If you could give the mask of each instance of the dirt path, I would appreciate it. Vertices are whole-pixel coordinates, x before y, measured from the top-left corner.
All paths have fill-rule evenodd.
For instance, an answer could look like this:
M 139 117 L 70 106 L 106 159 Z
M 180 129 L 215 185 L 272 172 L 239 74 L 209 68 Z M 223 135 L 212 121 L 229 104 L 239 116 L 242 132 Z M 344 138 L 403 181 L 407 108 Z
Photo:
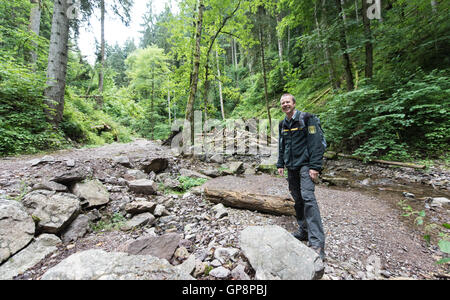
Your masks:
M 428 245 L 423 238 L 423 231 L 406 218 L 401 216 L 402 212 L 397 203 L 399 196 L 385 192 L 376 194 L 352 188 L 335 188 L 319 185 L 316 189 L 316 194 L 320 207 L 326 234 L 326 245 L 327 259 L 324 279 L 373 279 L 396 278 L 437 279 L 449 274 L 449 265 L 435 265 L 441 254 L 436 246 Z M 180 167 L 198 169 L 207 164 L 170 156 L 169 149 L 145 140 L 137 140 L 133 143 L 108 145 L 102 147 L 60 151 L 50 154 L 50 161 L 36 164 L 44 155 L 14 157 L 0 160 L 0 194 L 17 197 L 35 183 L 52 176 L 55 169 L 72 160 L 77 164 L 88 166 L 93 169 L 94 175 L 114 187 L 114 180 L 120 177 L 121 169 L 113 163 L 115 157 L 123 155 L 136 159 L 143 158 L 150 154 L 171 158 L 171 172 L 176 172 Z M 184 196 L 178 195 L 165 195 L 173 198 L 175 204 L 170 209 L 172 221 L 157 226 L 157 232 L 163 232 L 170 229 L 183 233 L 187 225 L 196 228 L 194 241 L 188 248 L 195 253 L 205 251 L 213 243 L 239 248 L 239 232 L 249 225 L 278 224 L 291 231 L 295 229 L 295 221 L 294 217 L 276 216 L 245 210 L 228 208 L 228 217 L 212 221 L 206 216 L 214 214 L 211 209 L 213 204 L 205 202 L 201 195 L 190 193 Z M 100 248 L 109 251 L 119 251 L 126 241 L 138 237 L 143 231 L 124 232 L 116 230 L 98 233 L 92 232 L 76 242 L 69 245 L 60 245 L 59 251 L 15 279 L 39 279 L 46 270 L 74 252 L 93 248 Z M 124 196 L 123 191 L 119 191 L 117 195 L 112 192 L 113 204 Z M 439 210 L 441 220 L 448 220 L 448 209 Z M 208 276 L 198 279 L 210 279 Z
M 434 252 L 426 246 L 425 241 L 399 218 L 399 211 L 389 205 L 386 200 L 356 191 L 350 190 L 343 191 L 324 188 L 319 188 L 317 193 L 324 221 L 324 225 L 327 235 L 327 248 L 329 257 L 336 261 L 338 266 L 344 266 L 352 270 L 352 265 L 357 272 L 355 277 L 370 278 L 372 268 L 380 268 L 383 276 L 404 277 L 415 277 L 422 278 L 433 277 L 432 273 L 440 273 L 433 262 L 437 261 L 432 257 Z M 376 265 L 378 260 L 380 264 Z

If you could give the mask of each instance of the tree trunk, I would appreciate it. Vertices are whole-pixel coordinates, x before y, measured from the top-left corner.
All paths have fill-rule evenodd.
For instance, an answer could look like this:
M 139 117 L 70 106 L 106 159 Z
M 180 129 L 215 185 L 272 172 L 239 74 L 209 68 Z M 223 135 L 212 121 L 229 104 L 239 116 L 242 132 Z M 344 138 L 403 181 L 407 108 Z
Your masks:
M 235 39 L 236 38 L 233 38 L 234 58 L 234 65 L 236 77 L 236 87 L 238 87 L 239 78 L 238 67 L 238 60 L 237 55 L 238 57 L 237 50 L 237 43 Z
M 229 19 L 231 19 L 237 11 L 240 6 L 241 1 L 239 1 L 233 12 L 229 15 L 224 18 L 221 25 L 214 35 L 211 39 L 209 45 L 206 55 L 205 73 L 204 92 L 203 94 L 205 110 L 204 112 L 205 122 L 207 119 L 207 112 L 208 100 L 207 102 L 208 93 L 210 85 L 209 78 L 209 66 L 210 54 L 217 38 L 218 36 L 222 31 Z M 237 57 L 236 49 L 232 44 L 231 48 L 233 54 L 234 51 L 233 62 L 237 67 Z M 235 43 L 233 38 L 231 44 Z M 217 55 L 217 50 L 216 53 Z
M 30 17 L 29 28 L 30 32 L 32 32 L 37 36 L 39 36 L 40 32 L 40 22 L 41 18 L 42 6 L 41 0 L 30 0 L 32 6 L 31 8 Z M 37 43 L 33 41 L 32 42 L 32 46 L 33 50 L 31 50 L 30 55 L 30 62 L 32 66 L 33 64 L 33 69 L 36 63 L 37 59 Z
M 290 49 L 291 31 L 289 26 L 288 25 L 287 34 L 287 48 L 286 53 L 288 57 L 290 54 Z
M 194 107 L 195 97 L 197 90 L 199 73 L 200 63 L 200 46 L 202 30 L 203 14 L 204 7 L 203 0 L 199 0 L 199 4 L 197 20 L 195 38 L 195 47 L 192 76 L 190 87 L 190 92 L 186 108 L 185 120 L 190 123 L 191 127 L 190 138 L 193 145 L 194 142 Z
M 341 4 L 340 10 L 342 14 L 342 18 L 344 22 L 345 27 L 348 24 L 346 23 L 347 19 L 346 14 L 344 9 L 345 3 L 345 1 L 344 0 L 340 0 L 340 6 Z
M 270 109 L 268 97 L 267 77 L 266 73 L 265 60 L 264 43 L 263 34 L 263 30 L 261 24 L 259 26 L 259 41 L 260 43 L 261 61 L 263 73 L 264 89 L 265 99 L 268 117 L 269 123 L 270 132 L 272 132 L 272 128 L 271 119 Z
M 102 109 L 103 103 L 103 98 L 104 80 L 104 76 L 105 54 L 105 35 L 104 37 L 105 29 L 105 4 L 104 0 L 101 0 L 100 4 L 101 12 L 101 63 L 99 73 L 99 88 L 98 86 L 99 93 L 101 97 L 98 97 L 97 105 L 97 109 Z
M 370 160 L 367 162 L 372 162 L 391 165 L 400 166 L 419 169 L 425 169 L 426 167 L 425 165 L 421 165 L 412 163 L 406 163 L 402 162 L 390 161 L 374 159 L 375 160 Z M 334 159 L 338 157 L 342 157 L 345 158 L 358 160 L 363 161 L 365 161 L 365 158 L 359 156 L 346 154 L 342 153 L 337 153 L 332 151 L 328 151 L 323 155 L 328 159 Z
M 150 116 L 151 134 L 151 140 L 154 140 L 154 127 L 155 123 L 154 112 L 154 86 L 155 68 L 153 64 L 152 69 L 152 82 L 151 99 Z
M 54 0 L 54 7 L 51 32 L 49 52 L 47 74 L 47 87 L 45 91 L 45 95 L 47 98 L 46 103 L 48 107 L 45 109 L 48 121 L 52 123 L 57 128 L 62 120 L 64 106 L 64 95 L 65 91 L 67 67 L 68 54 L 69 20 L 66 14 L 68 9 L 68 5 L 67 0 Z
M 432 13 L 434 16 L 437 15 L 438 9 L 437 9 L 438 4 L 436 0 L 431 0 L 431 3 Z M 434 34 L 434 46 L 435 54 L 437 54 L 438 50 L 437 36 L 436 35 L 437 31 L 435 31 Z
M 233 37 L 232 40 L 233 55 L 234 53 L 233 58 L 233 63 L 235 70 L 237 67 L 237 52 L 236 41 Z
M 370 26 L 370 21 L 368 17 L 367 16 L 366 12 L 368 8 L 366 0 L 362 0 L 362 9 L 363 13 L 362 13 L 364 29 L 365 41 L 365 75 L 366 78 L 372 78 L 373 74 L 373 53 L 372 34 Z
M 215 178 L 210 180 L 203 185 L 205 198 L 214 203 L 222 203 L 227 206 L 241 208 L 280 215 L 295 215 L 294 202 L 289 193 L 285 178 L 278 178 L 265 174 L 263 175 L 248 175 L 244 177 L 232 176 L 224 176 Z M 273 193 L 272 190 L 277 190 L 277 193 Z
M 279 32 L 277 32 L 278 49 L 278 53 L 279 57 L 281 74 L 283 77 L 284 72 L 283 67 L 283 50 L 282 37 L 281 37 Z M 276 17 L 277 25 L 279 25 L 280 21 L 280 16 L 278 13 Z
M 340 86 L 340 80 L 337 74 L 335 66 L 331 52 L 329 44 L 329 40 L 327 36 L 325 36 L 324 45 L 325 56 L 328 63 L 329 69 L 329 74 L 333 90 L 335 91 L 339 90 Z M 327 15 L 327 10 L 325 0 L 322 0 L 322 17 L 321 21 L 323 28 L 328 28 Z M 320 29 L 320 25 L 316 25 L 319 27 Z
M 238 54 L 238 44 L 236 40 L 234 39 L 233 38 L 234 42 L 234 46 L 235 50 L 234 49 L 235 55 L 235 67 L 237 68 L 239 63 Z
M 169 89 L 167 98 L 168 100 L 168 106 L 169 122 L 169 126 L 170 126 L 172 122 L 171 121 L 171 102 L 170 91 Z
M 333 75 L 332 73 L 331 66 L 327 49 L 328 47 L 326 41 L 324 43 L 320 42 L 319 41 L 319 45 L 324 51 L 326 62 L 328 66 L 329 79 L 333 89 L 335 88 Z M 317 32 L 318 37 L 321 42 L 322 39 L 321 29 L 320 27 L 317 15 L 317 2 L 314 2 L 314 16 Z
M 204 107 L 204 120 L 207 120 L 207 116 L 208 100 L 208 96 L 210 84 L 209 77 L 209 60 L 210 56 L 208 52 L 205 66 L 205 72 L 204 91 L 203 95 Z
M 225 120 L 224 104 L 223 101 L 222 87 L 221 78 L 220 80 L 221 74 L 220 69 L 219 58 L 217 50 L 216 51 L 216 56 L 217 72 L 218 76 L 219 92 L 220 103 L 221 109 L 222 119 Z
M 207 102 L 208 93 L 210 85 L 209 78 L 209 67 L 210 55 L 212 48 L 214 45 L 216 39 L 222 30 L 228 20 L 232 15 L 226 17 L 220 27 L 216 32 L 212 39 L 211 39 L 209 47 L 206 54 L 205 72 L 204 93 L 203 92 L 204 103 L 205 109 L 204 114 L 205 122 L 207 119 L 207 110 L 208 100 Z
M 431 0 L 431 5 L 433 13 L 437 13 L 437 5 L 438 5 L 436 0 Z
M 231 37 L 230 40 L 231 59 L 231 63 L 233 66 L 232 70 L 233 76 L 235 78 L 233 78 L 236 85 L 236 87 L 238 83 L 237 82 L 238 80 L 236 74 L 237 74 L 236 69 L 235 59 L 235 55 L 234 38 Z
M 351 67 L 351 63 L 350 56 L 348 53 L 348 49 L 346 32 L 345 23 L 345 18 L 343 14 L 341 25 L 340 23 L 339 29 L 339 43 L 341 48 L 343 59 L 345 74 L 347 89 L 348 91 L 352 91 L 354 88 L 354 81 L 352 72 Z M 343 11 L 341 4 L 341 0 L 336 0 L 336 3 L 338 11 L 338 15 L 344 12 Z M 338 16 L 338 20 L 340 19 Z

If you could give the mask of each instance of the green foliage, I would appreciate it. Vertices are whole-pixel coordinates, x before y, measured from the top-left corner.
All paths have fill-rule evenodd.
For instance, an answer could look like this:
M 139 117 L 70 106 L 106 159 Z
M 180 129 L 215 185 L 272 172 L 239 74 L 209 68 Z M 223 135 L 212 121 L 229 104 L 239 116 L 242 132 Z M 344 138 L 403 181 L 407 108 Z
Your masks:
M 166 123 L 166 115 L 169 112 L 165 108 L 166 101 L 164 97 L 170 89 L 170 84 L 168 80 L 170 71 L 167 61 L 168 59 L 163 50 L 155 46 L 149 46 L 144 49 L 139 49 L 130 54 L 125 62 L 128 68 L 127 73 L 131 80 L 130 87 L 136 94 L 140 100 L 140 104 L 143 109 L 143 117 L 138 120 L 137 125 L 137 130 L 141 136 L 152 139 L 161 139 L 167 137 L 170 132 L 169 124 Z
M 188 191 L 190 189 L 194 187 L 199 186 L 203 184 L 207 181 L 207 179 L 201 178 L 196 178 L 185 176 L 179 176 L 178 179 L 182 186 L 182 190 L 184 191 Z
M 208 276 L 210 272 L 214 269 L 214 267 L 210 265 L 206 265 L 205 267 L 204 274 L 206 276 Z
M 81 93 L 83 93 L 82 91 L 88 90 L 92 88 L 93 83 L 92 82 L 92 77 L 95 71 L 93 67 L 88 64 L 84 59 L 80 52 L 73 52 L 69 52 L 68 62 L 67 75 L 66 80 L 74 90 L 75 89 Z
M 447 230 L 443 232 L 441 231 L 442 229 L 436 223 L 432 223 L 425 225 L 425 220 L 426 214 L 424 210 L 419 211 L 415 210 L 408 202 L 408 199 L 402 199 L 396 204 L 401 208 L 403 212 L 402 216 L 408 218 L 416 216 L 413 222 L 418 226 L 422 226 L 425 233 L 423 237 L 426 242 L 428 246 L 432 244 L 432 236 L 438 237 L 437 245 L 440 251 L 444 253 L 444 257 L 435 263 L 438 264 L 445 264 L 450 262 L 450 238 L 448 233 L 448 229 L 450 229 L 450 224 L 444 223 L 441 225 Z
M 446 240 L 440 240 L 438 244 L 439 247 L 441 251 L 447 254 L 450 254 L 450 241 Z
M 404 212 L 402 215 L 403 217 L 407 217 L 416 216 L 415 221 L 416 225 L 420 225 L 419 226 L 424 224 L 424 219 L 426 215 L 425 211 L 424 210 L 418 211 L 414 210 L 411 205 L 410 206 L 407 202 L 407 199 L 405 199 L 400 201 L 399 200 L 398 204 Z
M 90 224 L 90 227 L 94 232 L 107 231 L 119 230 L 121 226 L 125 223 L 126 220 L 124 216 L 123 216 L 119 213 L 114 213 L 110 218 L 106 219 L 99 220 L 98 222 Z
M 122 126 L 126 127 L 135 133 L 140 132 L 142 120 L 145 119 L 145 109 L 142 104 L 144 104 L 135 100 L 137 97 L 135 91 L 130 88 L 127 87 L 123 88 L 114 88 L 104 91 L 104 104 L 103 108 L 104 112 L 112 117 L 115 121 L 119 122 Z
M 273 124 L 284 116 L 279 107 L 279 96 L 286 91 L 297 97 L 297 108 L 319 114 L 331 148 L 370 158 L 377 157 L 400 160 L 441 158 L 448 161 L 450 128 L 448 114 L 450 108 L 449 93 L 450 48 L 448 12 L 450 8 L 450 1 L 439 1 L 433 6 L 430 1 L 414 0 L 389 1 L 382 6 L 383 21 L 370 21 L 371 38 L 367 37 L 362 18 L 361 1 L 342 1 L 343 11 L 339 11 L 335 1 L 281 0 L 204 0 L 198 91 L 193 109 L 207 110 L 209 118 L 221 119 L 218 82 L 221 82 L 226 118 L 267 119 L 262 64 L 262 48 L 264 53 L 269 105 Z M 98 94 L 99 61 L 94 67 L 88 64 L 77 49 L 68 52 L 67 87 L 63 122 L 56 131 L 45 120 L 44 94 L 53 0 L 43 0 L 40 37 L 28 31 L 31 3 L 27 0 L 0 1 L 0 155 L 27 153 L 63 147 L 65 137 L 78 144 L 100 144 L 127 140 L 136 135 L 152 139 L 164 139 L 170 132 L 169 111 L 173 120 L 184 116 L 193 70 L 197 0 L 178 0 L 178 13 L 171 12 L 168 7 L 157 16 L 149 4 L 141 29 L 140 50 L 131 39 L 123 45 L 106 46 L 103 99 L 103 109 L 96 109 L 94 99 L 79 97 Z M 115 13 L 127 24 L 132 0 L 116 0 L 107 5 L 107 13 Z M 98 5 L 95 1 L 81 0 L 81 19 L 71 24 L 75 36 L 82 20 L 86 21 Z M 345 92 L 341 89 L 346 86 L 343 53 L 349 54 L 355 90 Z M 369 41 L 373 47 L 373 78 L 363 78 L 366 65 L 366 46 Z M 35 52 L 38 58 L 35 65 L 30 65 L 31 52 Z M 331 87 L 335 88 L 323 97 L 318 96 Z M 205 74 L 208 61 L 208 87 Z M 170 94 L 170 108 L 166 98 Z
M 263 88 L 262 78 L 261 74 L 255 74 L 257 75 L 250 76 L 244 79 L 242 84 L 245 91 L 242 96 L 242 100 L 237 104 L 233 111 L 232 116 L 234 118 L 243 118 L 247 119 L 257 117 L 266 116 L 266 108 L 263 100 L 265 95 L 261 92 Z
M 450 263 L 450 256 L 449 258 L 450 252 L 450 237 L 448 233 L 440 232 L 439 235 L 441 239 L 440 240 L 439 239 L 438 246 L 441 252 L 443 252 L 446 256 L 435 263 L 439 264 L 443 264 Z M 450 229 L 449 226 L 449 224 L 444 223 L 443 225 L 446 229 Z
M 30 50 L 35 50 L 38 56 L 37 66 L 41 69 L 46 67 L 48 47 L 48 35 L 51 24 L 51 12 L 47 10 L 43 10 L 41 18 L 41 36 L 39 37 L 28 30 L 29 19 L 31 6 L 30 1 L 24 0 L 15 0 L 11 1 L 1 1 L 0 6 L 0 52 L 6 53 L 20 63 L 23 64 L 30 61 Z M 47 7 L 52 7 L 52 0 L 43 0 L 43 4 Z M 33 43 L 37 44 L 34 47 Z
M 448 1 L 438 1 L 437 11 L 433 11 L 430 1 L 416 0 L 402 0 L 393 2 L 392 9 L 386 11 L 385 22 L 378 23 L 374 30 L 374 34 L 380 47 L 376 57 L 380 69 L 383 74 L 387 75 L 393 72 L 413 73 L 417 67 L 420 67 L 428 72 L 438 68 L 448 68 L 450 65 L 450 60 L 447 54 L 450 48 L 449 38 L 450 22 L 448 22 L 448 15 L 450 4 Z
M 44 111 L 44 103 L 43 90 L 45 86 L 45 75 L 38 72 L 34 73 L 27 67 L 15 61 L 13 57 L 5 56 L 0 53 L 0 155 L 10 155 L 20 153 L 29 153 L 61 147 L 64 143 L 62 136 L 59 132 L 55 132 L 46 121 Z
M 365 84 L 355 91 L 337 95 L 327 103 L 327 110 L 321 116 L 327 137 L 334 149 L 352 152 L 357 155 L 368 157 L 383 157 L 389 159 L 410 159 L 411 155 L 417 157 L 422 157 L 432 154 L 436 158 L 449 148 L 450 122 L 448 115 L 450 108 L 450 80 L 446 71 L 435 71 L 425 75 L 421 72 L 410 78 L 409 82 L 394 89 L 391 95 L 387 89 L 369 84 Z
M 126 68 L 125 61 L 129 55 L 131 53 L 136 50 L 136 46 L 132 40 L 127 40 L 124 46 L 120 47 L 119 45 L 111 46 L 107 44 L 106 47 L 106 57 L 105 62 L 107 67 L 112 69 L 115 73 L 114 80 L 116 86 L 121 87 L 125 87 L 129 85 L 129 79 L 126 75 Z
M 95 100 L 82 98 L 74 95 L 69 87 L 66 92 L 64 113 L 61 128 L 65 135 L 73 141 L 80 144 L 97 145 L 101 145 L 106 143 L 119 142 L 127 142 L 131 141 L 132 133 L 129 129 L 115 121 L 113 117 L 102 111 L 95 109 L 96 105 Z

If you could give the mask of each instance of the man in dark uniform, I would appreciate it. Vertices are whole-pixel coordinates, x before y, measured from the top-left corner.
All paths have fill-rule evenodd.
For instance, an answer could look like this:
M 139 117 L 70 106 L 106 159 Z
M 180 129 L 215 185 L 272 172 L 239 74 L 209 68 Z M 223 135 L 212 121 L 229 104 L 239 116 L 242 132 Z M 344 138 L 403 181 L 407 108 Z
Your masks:
M 288 179 L 290 192 L 295 201 L 295 208 L 297 220 L 299 227 L 298 231 L 292 234 L 299 240 L 308 241 L 311 248 L 318 253 L 323 260 L 325 256 L 324 248 L 325 246 L 325 237 L 319 209 L 314 193 L 315 189 L 315 183 L 322 168 L 323 158 L 325 147 L 322 142 L 321 129 L 319 121 L 316 117 L 310 114 L 301 112 L 295 109 L 296 102 L 294 96 L 290 94 L 284 94 L 280 100 L 282 111 L 286 114 L 286 118 L 280 123 L 279 130 L 279 156 L 277 164 L 278 172 L 280 176 L 284 176 L 284 168 L 288 169 Z

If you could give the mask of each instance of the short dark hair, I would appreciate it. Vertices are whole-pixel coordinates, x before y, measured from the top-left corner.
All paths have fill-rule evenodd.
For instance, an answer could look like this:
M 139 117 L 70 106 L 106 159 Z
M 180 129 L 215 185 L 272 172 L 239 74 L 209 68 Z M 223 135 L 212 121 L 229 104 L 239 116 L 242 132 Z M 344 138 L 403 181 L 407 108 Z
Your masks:
M 284 97 L 288 97 L 292 99 L 294 104 L 296 103 L 296 99 L 295 98 L 292 94 L 288 93 L 286 93 L 282 95 L 281 99 L 286 98 Z

